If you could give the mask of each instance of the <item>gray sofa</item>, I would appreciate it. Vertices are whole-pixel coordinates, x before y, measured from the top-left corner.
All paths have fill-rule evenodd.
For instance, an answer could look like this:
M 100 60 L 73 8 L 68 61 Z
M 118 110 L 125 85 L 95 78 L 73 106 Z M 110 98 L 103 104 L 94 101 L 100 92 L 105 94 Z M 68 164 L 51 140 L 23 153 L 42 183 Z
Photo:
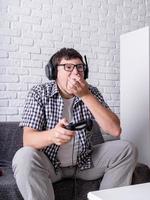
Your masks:
M 21 147 L 22 147 L 22 128 L 19 127 L 19 123 L 15 122 L 0 122 L 0 167 L 2 170 L 3 174 L 0 178 L 0 200 L 21 200 L 23 199 L 17 187 L 13 174 L 11 166 L 12 159 L 16 151 Z M 56 200 L 67 200 L 74 199 L 74 194 L 73 190 L 74 186 L 74 180 L 70 179 L 66 179 L 61 181 L 54 184 L 55 196 L 56 194 Z M 77 180 L 76 183 L 77 199 L 84 200 L 88 199 L 86 197 L 88 192 L 93 190 L 97 190 L 99 186 L 100 182 L 100 180 L 89 181 Z M 92 139 L 94 144 L 101 143 L 103 142 L 103 137 L 99 134 L 94 134 Z M 93 131 L 93 133 L 97 132 L 97 129 L 95 125 Z
M 22 130 L 19 126 L 19 123 L 15 122 L 0 122 L 0 169 L 2 169 L 3 174 L 0 178 L 0 200 L 23 200 L 23 199 L 17 187 L 13 174 L 11 166 L 12 159 L 15 153 L 22 145 Z M 73 192 L 74 184 L 74 180 L 70 179 L 66 179 L 61 181 L 54 184 L 54 188 L 55 192 L 56 200 L 70 200 L 70 199 L 74 200 L 74 190 Z M 100 179 L 96 180 L 90 181 L 77 180 L 76 185 L 77 200 L 86 200 L 87 198 L 87 194 L 89 191 L 93 191 L 98 189 L 100 184 Z M 133 184 L 138 183 L 146 182 L 150 181 L 150 179 L 147 179 L 147 174 L 144 178 L 143 173 L 143 164 L 142 167 L 137 166 L 136 171 L 136 173 L 134 173 L 133 180 Z M 92 139 L 93 143 L 96 144 L 104 142 L 103 138 L 101 134 L 98 134 L 98 129 L 95 125 L 93 131 L 94 133 Z M 149 173 L 149 168 L 146 168 L 147 171 L 145 173 Z M 150 173 L 149 176 L 150 178 Z

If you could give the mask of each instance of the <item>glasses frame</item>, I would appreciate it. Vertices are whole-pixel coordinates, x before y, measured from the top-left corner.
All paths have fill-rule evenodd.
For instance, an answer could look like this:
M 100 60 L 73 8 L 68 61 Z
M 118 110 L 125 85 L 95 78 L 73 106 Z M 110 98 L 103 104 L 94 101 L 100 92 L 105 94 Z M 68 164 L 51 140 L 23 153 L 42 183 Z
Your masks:
M 77 71 L 80 72 L 85 72 L 86 68 L 86 64 L 82 63 L 78 64 L 66 63 L 64 64 L 58 64 L 57 67 L 59 66 L 63 66 L 65 71 L 72 72 L 76 66 Z M 73 66 L 71 70 L 66 69 L 66 65 L 70 65 Z M 78 67 L 79 65 L 83 65 L 83 70 L 79 70 Z

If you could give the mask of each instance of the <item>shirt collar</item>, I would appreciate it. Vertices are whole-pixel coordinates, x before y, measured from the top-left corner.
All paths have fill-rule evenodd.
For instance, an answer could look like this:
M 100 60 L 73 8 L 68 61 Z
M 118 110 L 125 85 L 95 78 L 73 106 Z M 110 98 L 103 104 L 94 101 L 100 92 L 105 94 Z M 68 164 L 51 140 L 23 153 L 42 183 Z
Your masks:
M 55 84 L 53 84 L 50 96 L 52 97 L 53 96 L 56 94 L 59 94 L 59 92 L 56 82 L 53 83 Z

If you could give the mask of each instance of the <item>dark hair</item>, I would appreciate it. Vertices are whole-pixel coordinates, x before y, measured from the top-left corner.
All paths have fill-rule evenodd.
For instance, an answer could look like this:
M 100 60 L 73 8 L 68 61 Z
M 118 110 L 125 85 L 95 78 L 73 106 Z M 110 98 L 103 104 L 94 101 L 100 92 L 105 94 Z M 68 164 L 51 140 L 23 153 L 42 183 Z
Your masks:
M 85 63 L 83 61 L 83 59 L 80 53 L 74 49 L 72 48 L 63 48 L 61 49 L 54 54 L 51 59 L 51 61 L 53 65 L 53 66 L 57 66 L 59 63 L 60 65 L 60 63 L 63 58 L 67 60 L 74 59 L 80 58 L 79 59 L 83 62 L 81 63 Z

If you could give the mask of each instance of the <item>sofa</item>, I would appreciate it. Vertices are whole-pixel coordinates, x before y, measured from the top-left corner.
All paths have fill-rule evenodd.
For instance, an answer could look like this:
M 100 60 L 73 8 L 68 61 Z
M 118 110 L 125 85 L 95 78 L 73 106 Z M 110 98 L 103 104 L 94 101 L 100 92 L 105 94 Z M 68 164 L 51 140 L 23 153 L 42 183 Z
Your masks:
M 23 199 L 19 191 L 14 178 L 13 175 L 11 164 L 12 164 L 12 159 L 16 151 L 21 147 L 22 147 L 22 140 L 23 132 L 21 127 L 19 127 L 19 123 L 17 122 L 0 122 L 0 167 L 1 171 L 0 182 L 0 200 L 23 200 Z M 98 190 L 100 183 L 101 179 L 90 181 L 78 180 L 77 178 L 76 183 L 76 187 L 74 187 L 75 181 L 74 179 L 65 179 L 54 184 L 54 188 L 56 200 L 70 200 L 70 199 L 74 200 L 75 198 L 75 194 L 76 194 L 76 200 L 86 200 L 87 198 L 87 193 L 90 191 Z M 150 171 L 148 167 L 144 165 L 141 164 L 137 166 L 133 176 L 133 184 L 139 183 L 148 182 L 150 181 Z M 98 126 L 94 125 L 94 128 L 92 129 L 93 133 L 92 140 L 93 144 L 96 144 L 104 142 L 103 136 L 100 133 Z M 143 175 L 143 170 L 145 166 L 145 170 L 144 172 L 145 178 Z M 74 190 L 74 188 L 76 188 L 76 192 Z

